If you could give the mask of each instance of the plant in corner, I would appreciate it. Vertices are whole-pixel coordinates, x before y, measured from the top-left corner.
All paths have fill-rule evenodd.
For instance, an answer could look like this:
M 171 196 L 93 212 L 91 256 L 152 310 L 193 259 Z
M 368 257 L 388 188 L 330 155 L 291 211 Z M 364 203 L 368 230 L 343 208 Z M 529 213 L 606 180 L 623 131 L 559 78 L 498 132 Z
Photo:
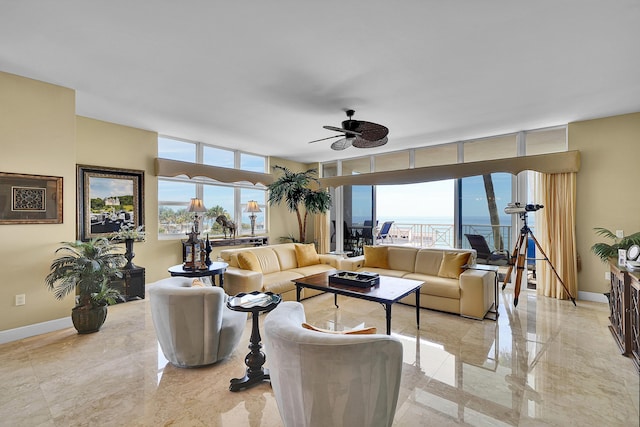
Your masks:
M 94 238 L 89 241 L 63 242 L 63 246 L 57 249 L 55 253 L 60 255 L 52 261 L 49 273 L 46 277 L 45 282 L 49 290 L 53 291 L 56 299 L 60 300 L 72 292 L 77 291 L 76 305 L 72 310 L 72 321 L 79 334 L 97 332 L 105 321 L 107 313 L 107 305 L 114 304 L 119 296 L 117 291 L 109 287 L 111 280 L 123 276 L 119 269 L 126 263 L 124 255 L 120 252 L 118 247 L 110 242 L 106 237 Z
M 597 243 L 592 246 L 591 249 L 603 262 L 607 262 L 611 258 L 617 257 L 619 248 L 620 249 L 628 250 L 632 245 L 640 245 L 640 232 L 637 232 L 619 239 L 614 233 L 607 229 L 597 227 L 599 228 L 594 228 L 596 234 L 613 240 L 613 244 L 602 243 Z
M 306 230 L 307 218 L 309 213 L 326 213 L 331 207 L 331 195 L 324 189 L 319 188 L 320 182 L 316 177 L 317 172 L 314 168 L 303 172 L 293 172 L 285 167 L 276 165 L 272 168 L 282 170 L 282 175 L 272 183 L 267 186 L 269 193 L 269 198 L 268 200 L 270 204 L 279 204 L 284 201 L 289 211 L 295 213 L 298 221 L 299 231 L 299 242 L 306 243 Z M 304 208 L 304 214 L 300 213 L 302 208 Z M 311 188 L 315 185 L 317 188 Z

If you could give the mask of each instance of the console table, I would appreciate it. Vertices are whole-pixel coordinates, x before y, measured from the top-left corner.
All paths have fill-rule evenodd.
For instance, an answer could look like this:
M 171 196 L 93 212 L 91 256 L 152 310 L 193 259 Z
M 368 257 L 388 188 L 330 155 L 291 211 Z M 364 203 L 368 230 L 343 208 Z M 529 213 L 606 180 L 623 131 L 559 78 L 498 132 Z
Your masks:
M 259 246 L 268 245 L 268 236 L 254 236 L 252 237 L 243 237 L 231 239 L 209 239 L 211 246 L 216 247 L 225 246 L 248 245 Z

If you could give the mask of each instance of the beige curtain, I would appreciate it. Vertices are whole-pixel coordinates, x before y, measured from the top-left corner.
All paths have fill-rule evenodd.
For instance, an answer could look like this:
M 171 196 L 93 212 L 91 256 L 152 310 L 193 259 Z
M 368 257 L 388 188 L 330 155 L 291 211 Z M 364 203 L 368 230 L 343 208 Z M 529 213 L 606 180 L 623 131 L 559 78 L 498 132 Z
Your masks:
M 537 211 L 534 234 L 549 259 L 550 263 L 543 260 L 536 261 L 537 294 L 560 299 L 570 299 L 551 268 L 551 263 L 573 297 L 577 298 L 577 257 L 575 231 L 576 197 L 576 173 L 562 173 L 550 174 L 536 173 L 536 202 L 544 205 L 543 209 Z M 539 259 L 544 258 L 537 247 L 535 256 Z
M 322 214 L 314 214 L 314 239 L 318 253 L 322 254 L 326 254 L 330 251 L 329 230 L 330 230 L 329 223 L 329 216 L 327 212 Z

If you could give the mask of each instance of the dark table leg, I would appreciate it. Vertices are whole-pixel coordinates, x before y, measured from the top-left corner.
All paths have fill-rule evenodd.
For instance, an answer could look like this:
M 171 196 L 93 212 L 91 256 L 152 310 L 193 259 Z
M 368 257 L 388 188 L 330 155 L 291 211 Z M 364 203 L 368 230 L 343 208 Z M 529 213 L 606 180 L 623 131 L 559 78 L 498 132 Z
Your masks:
M 386 334 L 390 336 L 391 328 L 391 308 L 392 304 L 384 304 L 385 308 L 386 316 Z
M 265 380 L 270 380 L 269 370 L 262 367 L 266 360 L 265 354 L 261 350 L 261 339 L 258 326 L 259 311 L 255 311 L 251 313 L 253 317 L 252 330 L 249 347 L 250 351 L 245 358 L 245 363 L 247 366 L 246 374 L 241 378 L 235 378 L 230 381 L 230 391 L 234 392 L 239 391 L 257 384 Z
M 415 292 L 416 315 L 417 329 L 419 329 L 420 325 L 420 288 L 418 288 Z
M 337 303 L 337 293 L 334 293 L 334 306 L 335 304 L 336 308 L 340 308 L 339 307 Z
M 300 302 L 301 292 L 301 286 L 297 284 L 296 285 L 296 301 Z

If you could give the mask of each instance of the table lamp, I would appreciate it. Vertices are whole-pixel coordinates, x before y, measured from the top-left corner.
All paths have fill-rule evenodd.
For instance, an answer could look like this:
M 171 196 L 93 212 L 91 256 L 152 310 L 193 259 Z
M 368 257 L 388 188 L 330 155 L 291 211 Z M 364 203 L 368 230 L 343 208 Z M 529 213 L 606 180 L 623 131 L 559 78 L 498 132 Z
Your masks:
M 250 213 L 249 218 L 250 218 L 251 226 L 251 236 L 255 236 L 255 224 L 257 216 L 256 213 L 261 212 L 262 212 L 256 200 L 250 200 L 247 204 L 245 211 L 249 213 Z
M 189 206 L 187 210 L 189 212 L 194 212 L 194 223 L 193 232 L 198 233 L 199 222 L 198 213 L 207 212 L 202 200 L 197 198 L 191 198 Z

